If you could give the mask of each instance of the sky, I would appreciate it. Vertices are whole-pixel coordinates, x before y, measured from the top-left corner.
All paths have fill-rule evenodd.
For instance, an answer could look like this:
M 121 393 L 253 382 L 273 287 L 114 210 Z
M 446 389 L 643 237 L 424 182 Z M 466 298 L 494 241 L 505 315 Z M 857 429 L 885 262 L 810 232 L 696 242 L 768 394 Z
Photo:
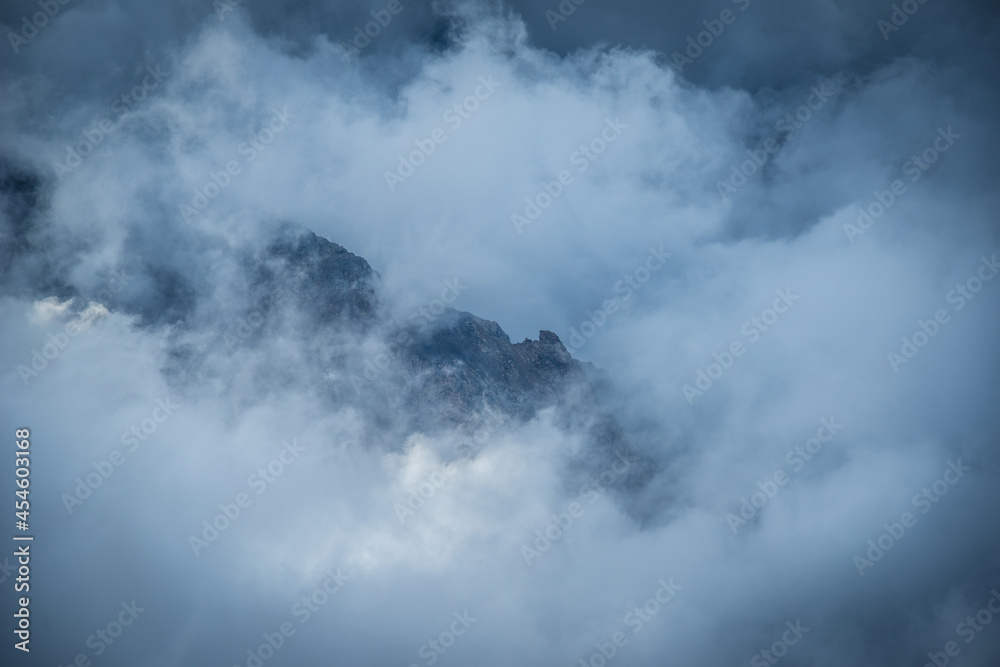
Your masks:
M 2 651 L 17 664 L 198 665 L 398 664 L 651 665 L 994 665 L 999 652 L 1000 560 L 996 335 L 1000 298 L 996 188 L 998 16 L 989 2 L 598 2 L 185 2 L 41 1 L 0 6 L 0 392 L 1 428 L 32 433 L 32 652 L 13 651 L 14 578 L 0 568 L 6 623 Z M 514 342 L 550 331 L 606 378 L 605 399 L 637 452 L 657 463 L 643 488 L 625 488 L 614 468 L 587 494 L 569 472 L 585 445 L 550 412 L 491 429 L 474 459 L 452 460 L 454 441 L 416 432 L 391 448 L 364 441 L 355 411 L 331 408 L 312 380 L 317 361 L 290 342 L 295 321 L 272 322 L 260 343 L 232 350 L 218 341 L 241 317 L 234 257 L 254 251 L 284 221 L 299 224 L 365 258 L 381 277 L 380 293 L 393 318 L 404 318 L 460 284 L 454 307 L 498 323 Z M 199 347 L 216 380 L 175 369 L 177 344 Z M 421 483 L 440 483 L 412 516 L 398 510 Z M 12 502 L 15 470 L 6 456 L 0 487 Z M 228 512 L 227 527 L 208 543 L 205 524 Z M 98 637 L 119 619 L 132 621 L 112 643 Z M 76 490 L 95 471 L 101 485 Z

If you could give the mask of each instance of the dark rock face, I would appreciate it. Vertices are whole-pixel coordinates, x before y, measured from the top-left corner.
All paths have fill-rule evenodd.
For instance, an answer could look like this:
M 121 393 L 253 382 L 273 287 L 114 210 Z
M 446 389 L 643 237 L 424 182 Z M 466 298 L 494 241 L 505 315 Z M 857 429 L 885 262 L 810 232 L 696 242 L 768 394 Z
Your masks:
M 57 296 L 67 298 L 72 295 L 72 290 L 63 279 L 61 267 L 54 265 L 52 259 L 39 252 L 45 248 L 47 239 L 39 231 L 38 222 L 44 210 L 48 194 L 44 180 L 37 174 L 0 155 L 0 293 L 21 296 L 31 296 L 33 292 L 41 291 L 47 296 Z M 16 262 L 19 258 L 34 255 L 32 262 Z
M 553 407 L 558 426 L 585 435 L 591 443 L 589 469 L 608 459 L 625 444 L 620 428 L 601 405 L 584 365 L 572 357 L 555 333 L 541 330 L 538 339 L 513 343 L 498 324 L 451 308 L 426 325 L 394 321 L 379 299 L 381 278 L 365 259 L 296 225 L 281 225 L 266 240 L 235 247 L 196 234 L 187 238 L 174 229 L 147 238 L 140 229 L 129 238 L 129 289 L 108 302 L 97 291 L 80 293 L 71 288 L 57 289 L 62 272 L 53 270 L 51 281 L 35 288 L 33 297 L 75 297 L 79 307 L 94 298 L 113 310 L 136 316 L 138 325 L 166 332 L 171 343 L 165 372 L 179 385 L 195 392 L 237 393 L 240 406 L 262 401 L 285 390 L 315 389 L 330 401 L 331 410 L 353 409 L 366 429 L 363 436 L 373 447 L 401 445 L 412 432 L 473 434 L 488 422 L 522 423 Z M 0 174 L 0 187 L 32 193 L 31 184 L 17 176 Z M 25 230 L 13 230 L 20 244 Z
M 279 296 L 280 317 L 267 316 L 256 333 L 265 336 L 273 321 L 287 321 L 289 309 L 295 312 L 296 331 L 314 364 L 312 380 L 337 408 L 353 408 L 365 424 L 366 441 L 397 447 L 412 432 L 472 434 L 498 420 L 508 424 L 524 422 L 552 407 L 558 427 L 583 435 L 590 444 L 582 470 L 599 468 L 627 445 L 621 430 L 602 405 L 588 377 L 588 368 L 573 358 L 555 333 L 540 330 L 538 339 L 513 343 L 497 323 L 449 308 L 429 326 L 391 321 L 384 313 L 378 298 L 379 276 L 364 260 L 338 245 L 299 228 L 286 227 L 262 250 L 245 259 L 251 310 L 268 311 L 261 306 Z M 278 373 L 264 374 L 271 383 Z
M 309 232 L 287 229 L 268 249 L 255 267 L 256 291 L 287 290 L 305 325 L 303 332 L 324 374 L 321 384 L 336 407 L 354 407 L 365 425 L 365 440 L 375 446 L 399 447 L 411 433 L 456 433 L 466 438 L 501 425 L 527 421 L 553 407 L 556 426 L 582 437 L 586 448 L 567 471 L 569 483 L 581 483 L 606 470 L 623 453 L 634 463 L 621 487 L 636 490 L 655 472 L 649 459 L 630 452 L 626 436 L 602 402 L 590 379 L 595 370 L 573 358 L 555 333 L 542 330 L 538 339 L 513 343 L 497 323 L 449 308 L 428 327 L 392 322 L 382 316 L 378 301 L 379 275 L 361 258 Z M 378 347 L 352 345 L 351 340 L 371 342 L 373 338 L 382 342 Z M 345 348 L 356 352 L 337 353 Z
M 443 401 L 448 407 L 450 420 L 463 421 L 463 415 L 471 414 L 488 404 L 518 419 L 530 419 L 538 410 L 564 401 L 568 392 L 587 388 L 587 381 L 580 364 L 571 357 L 557 336 L 549 332 L 541 332 L 540 340 L 513 344 L 497 323 L 453 311 L 437 329 L 408 346 L 404 352 L 410 359 L 409 370 L 419 378 L 416 401 Z
M 376 293 L 380 278 L 365 260 L 349 252 L 341 246 L 326 240 L 308 231 L 286 227 L 270 245 L 264 255 L 262 263 L 254 267 L 257 273 L 255 282 L 258 287 L 283 290 L 292 297 L 300 308 L 311 312 L 317 321 L 326 324 L 336 323 L 366 328 L 376 317 L 377 300 Z M 277 273 L 273 270 L 273 266 L 281 267 Z
M 265 250 L 246 260 L 251 304 L 262 304 L 278 298 L 298 313 L 304 339 L 318 348 L 316 354 L 325 370 L 334 372 L 340 379 L 329 381 L 329 392 L 336 402 L 357 405 L 383 429 L 393 421 L 404 430 L 450 428 L 475 424 L 486 407 L 523 422 L 553 404 L 566 408 L 592 404 L 594 397 L 582 365 L 573 359 L 554 332 L 541 331 L 539 339 L 513 343 L 498 324 L 450 308 L 430 326 L 424 328 L 384 321 L 380 315 L 378 292 L 380 277 L 363 258 L 302 228 L 284 227 Z M 359 341 L 373 335 L 396 344 L 386 346 L 383 353 L 366 356 L 337 355 L 336 351 L 343 348 L 345 339 Z

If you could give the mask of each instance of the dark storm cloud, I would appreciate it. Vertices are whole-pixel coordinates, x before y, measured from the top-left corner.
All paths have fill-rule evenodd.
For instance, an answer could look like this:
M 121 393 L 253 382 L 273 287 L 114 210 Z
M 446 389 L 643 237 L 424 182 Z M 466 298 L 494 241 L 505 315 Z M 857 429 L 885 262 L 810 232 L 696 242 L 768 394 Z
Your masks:
M 510 4 L 525 18 L 533 43 L 564 53 L 595 44 L 621 45 L 658 51 L 669 64 L 674 53 L 694 56 L 694 63 L 684 67 L 685 76 L 698 84 L 739 86 L 755 90 L 765 86 L 778 88 L 841 71 L 867 72 L 896 58 L 914 52 L 935 58 L 959 50 L 965 37 L 990 30 L 996 16 L 991 3 L 973 0 L 954 3 L 912 0 L 905 9 L 919 8 L 901 25 L 880 29 L 878 21 L 892 22 L 892 3 L 873 3 L 859 0 L 807 2 L 762 2 L 758 0 L 738 0 L 698 3 L 633 0 L 611 3 L 598 0 L 530 3 L 513 0 Z M 689 36 L 698 45 L 698 33 L 708 30 L 711 34 L 702 38 L 702 54 L 695 48 L 687 54 Z M 721 12 L 732 11 L 731 23 L 719 25 Z
M 885 40 L 877 21 L 891 19 L 892 3 L 581 3 L 553 32 L 544 13 L 559 3 L 488 5 L 410 3 L 258 3 L 68 3 L 25 44 L 3 51 L 2 116 L 2 420 L 5 429 L 28 424 L 36 432 L 39 656 L 66 665 L 80 652 L 108 664 L 249 664 L 286 621 L 294 630 L 265 664 L 330 661 L 400 664 L 575 664 L 615 650 L 614 665 L 747 663 L 796 635 L 780 665 L 920 664 L 955 640 L 968 664 L 988 665 L 999 649 L 995 621 L 966 644 L 956 627 L 987 604 L 997 579 L 998 359 L 994 349 L 1000 279 L 985 280 L 998 245 L 995 190 L 997 22 L 985 4 L 929 1 Z M 547 328 L 604 370 L 603 389 L 636 450 L 656 460 L 658 475 L 640 490 L 614 487 L 592 498 L 568 483 L 585 444 L 548 414 L 493 429 L 478 456 L 450 467 L 457 441 L 446 435 L 408 434 L 403 442 L 365 442 L 362 416 L 325 398 L 323 355 L 301 341 L 300 320 L 283 309 L 268 310 L 258 337 L 231 348 L 222 340 L 250 307 L 240 265 L 271 239 L 278 220 L 295 221 L 365 257 L 380 274 L 387 311 L 404 320 L 456 281 L 464 286 L 455 306 L 498 321 L 515 341 Z M 367 360 L 382 350 L 378 332 L 358 340 L 332 337 L 323 353 Z M 144 611 L 99 657 L 93 641 L 132 601 Z M 721 31 L 677 77 L 671 56 L 711 27 Z M 394 507 L 431 479 L 443 482 L 405 522 Z M 292 439 L 306 449 L 261 488 L 261 475 Z M 4 28 L 16 32 L 38 3 L 14 2 L 2 7 Z M 469 616 L 476 619 L 447 646 L 430 646 Z M 178 350 L 199 352 L 189 375 L 178 373 Z M 36 375 L 20 374 L 42 350 L 53 355 Z M 666 605 L 662 582 L 680 585 Z

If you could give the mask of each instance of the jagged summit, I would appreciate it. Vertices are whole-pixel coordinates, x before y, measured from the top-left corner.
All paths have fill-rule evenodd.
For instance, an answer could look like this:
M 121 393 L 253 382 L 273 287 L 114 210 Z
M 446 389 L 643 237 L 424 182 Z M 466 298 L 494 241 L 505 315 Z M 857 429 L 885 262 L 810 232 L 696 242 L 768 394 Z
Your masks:
M 301 308 L 306 308 L 321 322 L 339 321 L 364 328 L 375 319 L 378 302 L 377 290 L 382 278 L 364 259 L 350 252 L 342 246 L 321 237 L 301 227 L 285 225 L 263 253 L 253 257 L 248 268 L 253 275 L 253 283 L 259 290 L 278 290 L 294 299 Z
M 540 330 L 538 339 L 513 343 L 498 323 L 449 308 L 428 326 L 390 321 L 379 303 L 380 276 L 364 260 L 339 245 L 300 228 L 284 228 L 262 253 L 257 254 L 248 266 L 257 295 L 285 290 L 303 322 L 302 331 L 316 357 L 316 371 L 335 405 L 355 405 L 373 432 L 394 432 L 396 440 L 411 432 L 479 428 L 489 412 L 517 422 L 530 419 L 546 408 L 555 407 L 564 426 L 587 430 L 600 447 L 609 451 L 623 442 L 619 428 L 601 406 L 583 364 L 573 358 L 555 332 Z M 350 350 L 366 350 L 362 353 L 343 353 L 345 336 Z

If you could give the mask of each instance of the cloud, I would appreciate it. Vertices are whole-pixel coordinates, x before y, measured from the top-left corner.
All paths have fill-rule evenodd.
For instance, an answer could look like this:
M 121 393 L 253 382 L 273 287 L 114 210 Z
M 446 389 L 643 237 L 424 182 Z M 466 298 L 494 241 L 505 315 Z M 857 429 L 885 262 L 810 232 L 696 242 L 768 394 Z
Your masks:
M 786 664 L 914 664 L 954 639 L 972 665 L 999 650 L 987 631 L 966 645 L 954 628 L 985 604 L 997 583 L 988 510 L 996 505 L 997 362 L 992 350 L 1000 285 L 983 277 L 997 249 L 992 66 L 996 20 L 974 3 L 924 6 L 885 41 L 877 28 L 884 8 L 843 2 L 777 9 L 752 3 L 680 74 L 670 59 L 727 7 L 583 3 L 552 31 L 540 5 L 410 4 L 349 59 L 344 44 L 387 5 L 240 4 L 220 16 L 209 3 L 152 8 L 128 3 L 68 6 L 18 54 L 3 54 L 3 262 L 2 422 L 10 429 L 31 427 L 38 542 L 39 655 L 63 665 L 80 653 L 115 664 L 251 664 L 253 654 L 296 664 L 323 657 L 377 663 L 571 664 L 616 646 L 614 662 L 702 664 L 747 661 L 781 641 L 789 622 L 810 628 L 782 659 Z M 453 306 L 499 323 L 514 341 L 553 330 L 584 359 L 635 453 L 653 461 L 644 484 L 600 484 L 586 438 L 549 411 L 497 427 L 472 456 L 456 432 L 406 433 L 325 392 L 340 359 L 369 360 L 381 347 L 382 328 L 360 337 L 310 329 L 291 307 L 274 307 L 236 347 L 224 342 L 259 297 L 246 277 L 284 222 L 298 223 L 365 258 L 380 275 L 379 297 L 392 322 L 405 321 L 455 284 Z M 93 640 L 132 600 L 145 609 L 99 657 Z M 398 396 L 386 381 L 374 414 L 405 422 Z M 50 359 L 44 350 L 72 317 L 88 324 Z M 893 544 L 861 576 L 856 564 L 888 530 Z M 904 365 L 891 362 L 926 329 L 939 325 Z M 16 2 L 2 16 L 12 30 L 35 5 Z M 935 486 L 959 460 L 971 469 L 955 483 Z M 675 597 L 652 606 L 663 580 L 680 584 Z M 824 420 L 844 427 L 814 452 Z M 456 616 L 477 619 L 447 646 Z M 893 532 L 906 511 L 916 519 L 897 540 Z

